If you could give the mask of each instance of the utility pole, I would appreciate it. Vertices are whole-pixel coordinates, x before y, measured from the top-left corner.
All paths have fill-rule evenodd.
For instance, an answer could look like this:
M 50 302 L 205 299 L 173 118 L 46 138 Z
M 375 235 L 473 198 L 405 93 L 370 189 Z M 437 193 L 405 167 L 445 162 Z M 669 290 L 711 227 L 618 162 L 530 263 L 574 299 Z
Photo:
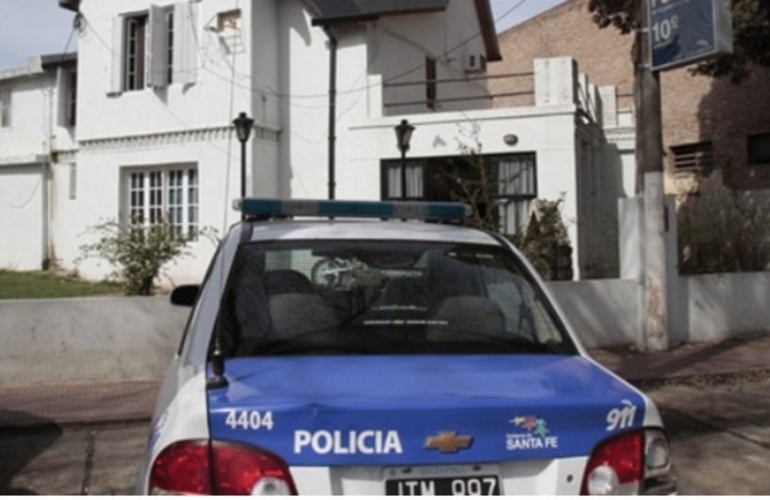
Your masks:
M 636 152 L 637 174 L 636 192 L 643 196 L 644 206 L 643 247 L 645 308 L 645 349 L 652 351 L 663 351 L 669 348 L 667 293 L 666 213 L 663 180 L 663 150 L 660 83 L 659 74 L 651 69 L 649 18 L 649 0 L 641 0 L 638 5 L 639 25 L 634 46 L 635 70 Z

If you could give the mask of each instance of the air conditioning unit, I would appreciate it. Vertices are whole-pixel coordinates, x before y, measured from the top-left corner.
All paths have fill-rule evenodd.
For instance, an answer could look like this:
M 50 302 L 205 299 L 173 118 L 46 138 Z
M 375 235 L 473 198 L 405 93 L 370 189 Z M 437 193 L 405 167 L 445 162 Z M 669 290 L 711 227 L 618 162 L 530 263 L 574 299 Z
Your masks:
M 481 54 L 470 54 L 465 57 L 464 62 L 464 71 L 467 73 L 485 73 L 487 68 L 486 67 L 486 57 Z

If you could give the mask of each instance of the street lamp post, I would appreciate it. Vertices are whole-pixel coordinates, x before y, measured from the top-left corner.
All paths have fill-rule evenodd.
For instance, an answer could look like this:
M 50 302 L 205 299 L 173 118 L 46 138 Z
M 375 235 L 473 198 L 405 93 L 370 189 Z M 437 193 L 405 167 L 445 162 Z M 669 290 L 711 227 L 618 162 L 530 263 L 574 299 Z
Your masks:
M 402 199 L 406 199 L 407 192 L 406 173 L 406 152 L 409 150 L 411 137 L 415 129 L 416 128 L 403 118 L 398 126 L 394 127 L 397 138 L 397 145 L 401 153 L 401 195 Z
M 254 124 L 254 120 L 248 116 L 245 112 L 240 112 L 237 118 L 234 119 L 232 123 L 235 127 L 238 139 L 241 144 L 241 198 L 246 197 L 246 143 L 249 139 Z

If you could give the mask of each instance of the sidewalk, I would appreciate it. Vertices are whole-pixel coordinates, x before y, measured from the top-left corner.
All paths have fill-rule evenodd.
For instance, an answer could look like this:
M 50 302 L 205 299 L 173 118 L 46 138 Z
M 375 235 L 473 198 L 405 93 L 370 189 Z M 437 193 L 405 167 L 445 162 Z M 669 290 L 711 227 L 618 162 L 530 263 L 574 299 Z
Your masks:
M 0 428 L 51 425 L 68 426 L 92 423 L 111 423 L 150 420 L 160 385 L 160 380 L 138 380 L 134 381 L 48 384 L 19 387 L 0 387 Z M 630 382 L 642 385 L 676 382 L 699 381 L 719 381 L 736 377 L 770 377 L 770 334 L 762 334 L 751 338 L 733 339 L 717 343 L 684 345 L 663 353 L 648 353 L 631 350 L 597 349 L 590 352 L 595 359 Z
M 770 334 L 765 333 L 743 338 L 736 338 L 714 343 L 685 344 L 662 353 L 652 353 L 626 349 L 622 350 L 602 349 L 592 350 L 591 355 L 599 362 L 628 381 L 644 385 L 666 382 L 705 381 L 716 381 L 728 379 L 738 376 L 747 377 L 770 377 Z

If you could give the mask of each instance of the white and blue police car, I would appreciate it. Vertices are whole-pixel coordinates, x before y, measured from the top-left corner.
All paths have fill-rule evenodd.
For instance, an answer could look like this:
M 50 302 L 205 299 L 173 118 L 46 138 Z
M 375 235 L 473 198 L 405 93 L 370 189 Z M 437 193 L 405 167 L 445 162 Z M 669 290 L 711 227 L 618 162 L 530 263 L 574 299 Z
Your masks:
M 182 286 L 172 292 L 172 303 L 194 306 L 180 346 L 160 392 L 146 455 L 138 477 L 138 494 L 366 495 L 675 494 L 669 446 L 658 411 L 647 397 L 591 359 L 526 259 L 502 236 L 456 224 L 468 214 L 466 205 L 447 203 L 245 200 L 238 200 L 243 217 L 222 240 L 202 286 Z

